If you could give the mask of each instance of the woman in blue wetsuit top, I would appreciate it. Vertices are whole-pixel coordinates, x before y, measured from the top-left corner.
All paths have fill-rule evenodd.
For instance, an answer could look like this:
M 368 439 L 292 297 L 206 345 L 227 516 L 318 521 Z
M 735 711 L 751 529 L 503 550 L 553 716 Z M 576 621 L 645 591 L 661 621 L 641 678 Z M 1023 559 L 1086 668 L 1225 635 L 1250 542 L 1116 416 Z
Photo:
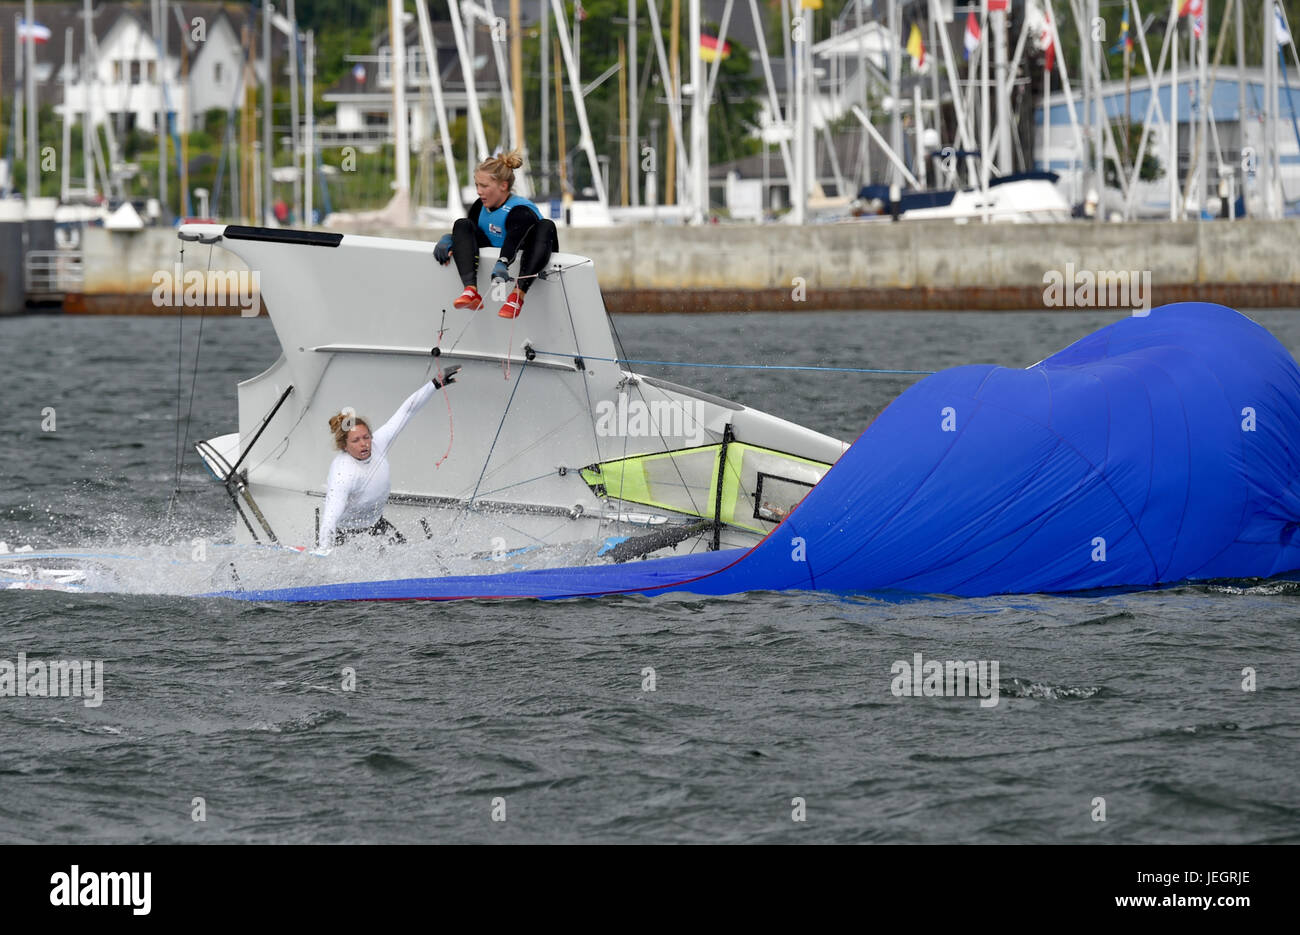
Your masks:
M 555 224 L 543 217 L 537 206 L 527 199 L 511 193 L 515 170 L 522 165 L 522 157 L 516 151 L 484 160 L 474 172 L 478 198 L 469 209 L 467 217 L 456 221 L 452 233 L 443 236 L 435 247 L 434 256 L 444 266 L 454 257 L 465 290 L 452 302 L 456 308 L 475 310 L 482 307 L 483 299 L 476 287 L 479 249 L 485 245 L 500 248 L 500 257 L 492 270 L 492 281 L 504 283 L 509 281 L 508 269 L 518 251 L 522 256 L 516 285 L 497 314 L 504 318 L 514 318 L 519 315 L 525 294 L 559 247 Z

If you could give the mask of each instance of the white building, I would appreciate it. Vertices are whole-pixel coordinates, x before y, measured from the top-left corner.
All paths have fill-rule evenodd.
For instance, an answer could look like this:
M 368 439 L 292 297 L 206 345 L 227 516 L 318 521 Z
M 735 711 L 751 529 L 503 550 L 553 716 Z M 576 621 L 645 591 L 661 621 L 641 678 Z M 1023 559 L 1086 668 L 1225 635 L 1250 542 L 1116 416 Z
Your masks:
M 96 127 L 111 117 L 118 131 L 142 130 L 156 133 L 160 106 L 164 101 L 177 127 L 201 128 L 205 110 L 230 107 L 242 94 L 244 52 L 240 43 L 240 28 L 252 20 L 250 6 L 209 2 L 168 2 L 167 7 L 166 54 L 159 69 L 159 50 L 153 38 L 149 3 L 102 2 L 93 8 L 92 25 L 97 51 L 93 68 L 87 65 L 83 3 L 71 2 L 37 5 L 36 21 L 50 30 L 49 42 L 35 44 L 38 103 L 52 105 L 61 116 L 67 108 L 77 122 L 87 113 Z M 14 96 L 21 48 L 16 41 L 6 52 L 0 89 L 10 100 Z M 22 15 L 23 3 L 0 3 L 0 18 L 6 39 L 16 34 L 16 26 Z M 72 28 L 72 65 L 65 69 L 67 29 Z M 260 60 L 261 38 L 257 22 L 252 22 L 256 59 Z M 277 33 L 277 49 L 285 48 Z M 265 74 L 259 61 L 257 74 Z
M 324 146 L 351 142 L 393 142 L 391 119 L 393 99 L 392 49 L 387 29 L 372 40 L 372 51 L 321 95 L 323 100 L 336 105 L 334 125 L 318 127 L 318 138 Z M 417 22 L 407 21 L 404 32 L 406 105 L 411 148 L 416 151 L 437 132 L 430 76 Z M 450 21 L 433 21 L 431 27 L 448 119 L 452 121 L 468 113 L 468 96 Z M 481 101 L 501 94 L 489 29 L 481 25 L 465 32 L 473 48 L 474 84 Z

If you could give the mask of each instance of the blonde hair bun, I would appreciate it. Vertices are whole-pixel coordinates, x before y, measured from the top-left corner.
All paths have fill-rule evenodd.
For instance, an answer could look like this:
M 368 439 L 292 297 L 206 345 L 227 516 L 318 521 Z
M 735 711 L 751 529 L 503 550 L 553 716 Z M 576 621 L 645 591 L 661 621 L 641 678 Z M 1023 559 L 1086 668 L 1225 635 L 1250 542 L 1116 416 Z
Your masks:
M 345 450 L 346 446 L 347 436 L 351 429 L 357 426 L 364 426 L 369 429 L 368 421 L 349 409 L 341 411 L 329 419 L 329 427 L 336 446 L 340 451 Z
M 512 187 L 514 180 L 514 170 L 520 168 L 523 164 L 523 157 L 518 149 L 513 151 L 485 159 L 476 167 L 476 172 L 484 172 L 497 181 L 506 183 L 508 187 Z

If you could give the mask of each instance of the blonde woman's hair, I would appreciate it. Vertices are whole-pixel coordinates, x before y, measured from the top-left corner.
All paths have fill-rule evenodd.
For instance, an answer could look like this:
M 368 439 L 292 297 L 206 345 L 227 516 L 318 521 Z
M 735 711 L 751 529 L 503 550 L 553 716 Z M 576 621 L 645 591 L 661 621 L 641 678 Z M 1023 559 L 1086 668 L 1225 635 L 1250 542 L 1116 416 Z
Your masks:
M 487 158 L 478 165 L 476 171 L 481 171 L 490 175 L 493 179 L 506 183 L 508 188 L 513 188 L 514 178 L 514 170 L 520 168 L 523 164 L 523 159 L 519 150 L 514 151 Z
M 347 436 L 351 429 L 359 425 L 369 430 L 368 420 L 358 416 L 351 408 L 346 408 L 330 418 L 329 423 L 330 430 L 333 436 L 336 448 L 341 451 L 346 450 Z

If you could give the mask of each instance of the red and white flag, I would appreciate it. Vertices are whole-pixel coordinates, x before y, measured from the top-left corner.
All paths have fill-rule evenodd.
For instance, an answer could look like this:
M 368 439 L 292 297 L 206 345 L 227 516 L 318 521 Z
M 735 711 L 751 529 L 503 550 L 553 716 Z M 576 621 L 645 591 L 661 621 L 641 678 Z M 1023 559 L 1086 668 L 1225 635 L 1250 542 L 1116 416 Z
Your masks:
M 49 28 L 39 23 L 34 23 L 28 24 L 20 20 L 18 28 L 18 38 L 22 41 L 31 41 L 39 44 L 48 42 L 51 37 L 51 32 Z
M 968 15 L 965 29 L 964 40 L 964 55 L 967 60 L 980 44 L 980 32 L 979 23 L 973 11 L 967 13 Z
M 1044 13 L 1044 20 L 1039 39 L 1039 44 L 1044 53 L 1044 69 L 1049 72 L 1053 70 L 1055 58 L 1055 50 L 1052 31 L 1051 18 L 1049 13 Z
M 1179 12 L 1179 17 L 1190 15 L 1193 19 L 1193 32 L 1196 37 L 1200 37 L 1204 31 L 1204 4 L 1203 0 L 1184 0 Z

